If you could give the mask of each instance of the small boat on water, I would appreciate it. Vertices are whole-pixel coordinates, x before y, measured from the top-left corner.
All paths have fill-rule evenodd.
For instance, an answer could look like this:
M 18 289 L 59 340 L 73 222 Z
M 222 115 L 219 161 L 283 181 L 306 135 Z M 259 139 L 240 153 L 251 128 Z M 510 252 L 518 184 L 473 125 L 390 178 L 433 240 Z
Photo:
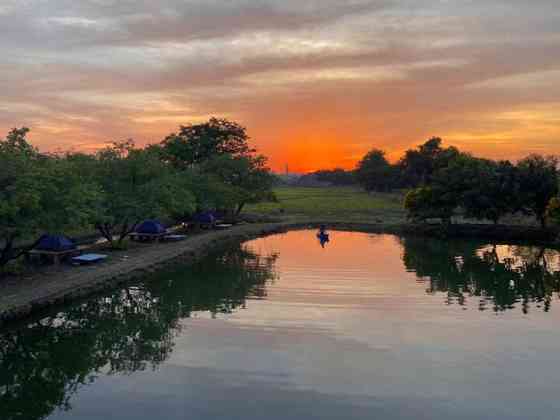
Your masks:
M 330 241 L 329 234 L 326 230 L 326 226 L 325 225 L 321 225 L 317 234 L 317 237 L 319 241 L 322 248 L 325 248 L 325 245 Z
M 317 234 L 317 238 L 322 241 L 324 242 L 328 242 L 329 240 L 329 234 L 325 232 L 320 232 L 318 233 Z

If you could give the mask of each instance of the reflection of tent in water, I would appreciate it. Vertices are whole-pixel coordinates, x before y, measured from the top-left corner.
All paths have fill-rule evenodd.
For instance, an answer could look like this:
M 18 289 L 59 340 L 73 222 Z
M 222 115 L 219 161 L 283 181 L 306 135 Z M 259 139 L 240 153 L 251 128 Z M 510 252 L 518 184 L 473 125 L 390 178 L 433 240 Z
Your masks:
M 45 234 L 40 238 L 38 243 L 35 249 L 38 250 L 43 251 L 60 252 L 65 251 L 72 250 L 76 249 L 76 244 L 70 239 L 63 235 L 51 235 Z
M 162 234 L 166 232 L 165 228 L 159 221 L 155 220 L 146 220 L 139 225 L 136 230 L 136 233 L 143 234 Z

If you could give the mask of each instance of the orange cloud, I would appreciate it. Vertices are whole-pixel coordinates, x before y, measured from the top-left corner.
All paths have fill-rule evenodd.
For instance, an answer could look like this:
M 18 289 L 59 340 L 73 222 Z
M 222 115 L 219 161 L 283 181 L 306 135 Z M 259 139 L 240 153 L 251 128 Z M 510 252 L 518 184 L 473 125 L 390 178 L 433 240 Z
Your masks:
M 405 150 L 435 135 L 467 151 L 489 157 L 515 159 L 532 152 L 560 154 L 560 57 L 558 51 L 558 9 L 553 2 L 542 0 L 531 2 L 451 2 L 375 0 L 309 0 L 303 9 L 300 1 L 287 0 L 259 3 L 236 0 L 221 2 L 168 0 L 138 4 L 109 0 L 102 2 L 79 2 L 63 0 L 46 8 L 32 8 L 28 2 L 9 1 L 10 7 L 0 7 L 0 27 L 6 30 L 0 40 L 3 58 L 0 68 L 0 136 L 14 126 L 30 126 L 32 141 L 44 150 L 73 149 L 93 150 L 110 140 L 133 138 L 141 145 L 160 141 L 181 124 L 203 121 L 210 116 L 227 117 L 246 125 L 258 150 L 269 156 L 272 168 L 282 171 L 287 163 L 293 171 L 306 172 L 320 168 L 351 167 L 372 147 L 384 149 L 389 159 L 395 162 Z

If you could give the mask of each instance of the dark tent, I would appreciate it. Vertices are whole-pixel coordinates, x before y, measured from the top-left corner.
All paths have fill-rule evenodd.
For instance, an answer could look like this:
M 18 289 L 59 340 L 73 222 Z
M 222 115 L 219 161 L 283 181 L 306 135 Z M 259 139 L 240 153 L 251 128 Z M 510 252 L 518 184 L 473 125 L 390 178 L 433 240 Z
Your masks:
M 196 214 L 193 217 L 193 221 L 197 223 L 206 224 L 211 224 L 215 223 L 215 218 L 212 212 L 204 212 Z
M 71 250 L 76 249 L 76 244 L 70 239 L 65 236 L 61 235 L 50 235 L 46 234 L 41 237 L 35 249 L 37 250 L 58 252 Z
M 225 218 L 225 213 L 221 211 L 212 211 L 211 213 L 213 217 L 217 220 L 221 220 Z
M 139 225 L 136 229 L 136 233 L 141 234 L 162 234 L 166 232 L 166 230 L 160 222 L 156 220 L 146 220 Z

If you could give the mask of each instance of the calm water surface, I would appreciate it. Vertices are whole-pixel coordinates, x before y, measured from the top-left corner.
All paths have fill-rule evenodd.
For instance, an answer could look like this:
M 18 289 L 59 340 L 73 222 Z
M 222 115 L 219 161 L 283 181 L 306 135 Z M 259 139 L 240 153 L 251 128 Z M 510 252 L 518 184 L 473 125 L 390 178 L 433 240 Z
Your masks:
M 310 419 L 560 419 L 560 300 L 560 257 L 557 252 L 536 247 L 510 246 L 340 232 L 331 232 L 331 241 L 322 249 L 313 231 L 299 231 L 252 241 L 210 257 L 195 266 L 174 268 L 128 287 L 69 306 L 0 334 L 0 419 Z

